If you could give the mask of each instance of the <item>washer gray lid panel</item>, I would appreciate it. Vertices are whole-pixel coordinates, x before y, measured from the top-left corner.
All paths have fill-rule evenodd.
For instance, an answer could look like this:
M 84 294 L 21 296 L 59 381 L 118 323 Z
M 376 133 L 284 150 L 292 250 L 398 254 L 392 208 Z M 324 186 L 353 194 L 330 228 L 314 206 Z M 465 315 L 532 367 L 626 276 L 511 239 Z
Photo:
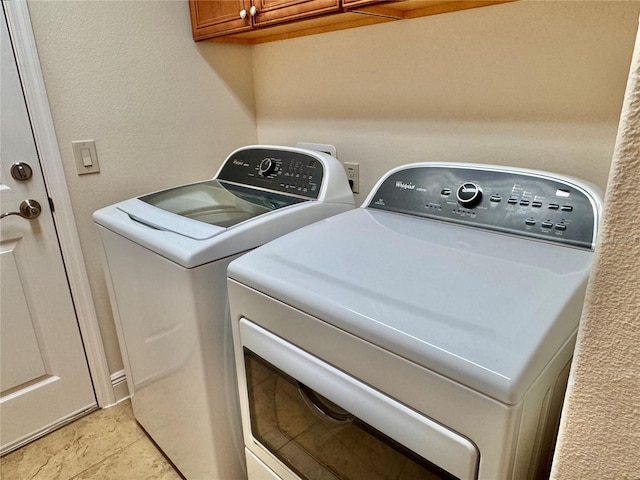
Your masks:
M 381 211 L 360 208 L 322 221 L 267 244 L 235 261 L 228 267 L 230 277 L 368 341 L 506 403 L 517 403 L 540 372 L 577 329 L 592 256 L 591 252 L 452 224 Z

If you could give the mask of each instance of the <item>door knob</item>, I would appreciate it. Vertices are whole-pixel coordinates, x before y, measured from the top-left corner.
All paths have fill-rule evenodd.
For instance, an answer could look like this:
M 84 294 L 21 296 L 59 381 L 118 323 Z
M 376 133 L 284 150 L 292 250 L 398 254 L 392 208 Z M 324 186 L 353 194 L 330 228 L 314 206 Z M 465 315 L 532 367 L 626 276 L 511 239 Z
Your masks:
M 28 199 L 21 202 L 18 212 L 9 212 L 0 214 L 0 219 L 4 218 L 8 216 L 15 215 L 19 216 L 23 218 L 31 220 L 37 218 L 40 214 L 42 209 L 40 203 L 32 199 Z
M 245 19 L 247 15 L 247 11 L 244 9 L 243 8 L 240 12 L 240 17 L 241 19 Z
M 255 5 L 252 5 L 250 8 L 249 12 L 252 17 L 254 17 L 258 12 L 258 11 Z
M 15 180 L 20 181 L 25 181 L 29 180 L 32 176 L 33 172 L 31 167 L 26 163 L 22 162 L 18 162 L 14 164 L 10 168 L 11 175 Z

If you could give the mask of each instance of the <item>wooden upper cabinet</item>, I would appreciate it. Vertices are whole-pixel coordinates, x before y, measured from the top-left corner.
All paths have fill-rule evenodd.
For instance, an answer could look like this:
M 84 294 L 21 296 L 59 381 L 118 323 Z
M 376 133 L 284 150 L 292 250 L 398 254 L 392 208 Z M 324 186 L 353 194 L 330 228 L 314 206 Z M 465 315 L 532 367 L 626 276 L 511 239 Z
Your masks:
M 225 35 L 250 30 L 252 27 L 249 12 L 251 5 L 250 0 L 189 0 L 192 28 L 194 40 L 202 40 L 221 35 Z M 244 19 L 241 14 L 244 10 Z
M 280 23 L 295 21 L 307 17 L 341 11 L 340 0 L 189 0 L 192 27 L 194 40 L 202 40 L 249 31 L 253 29 Z
M 256 8 L 253 20 L 255 26 L 259 27 L 277 23 L 292 21 L 311 16 L 320 15 L 340 11 L 341 7 L 340 0 L 253 0 L 253 3 Z
M 380 0 L 376 1 L 368 0 L 343 0 L 343 5 L 352 12 L 358 12 L 363 14 L 384 16 L 397 19 L 408 19 L 451 12 L 493 5 L 495 4 L 511 2 L 515 0 Z
M 394 21 L 510 2 L 515 0 L 189 0 L 194 41 L 207 40 L 251 44 L 272 41 L 385 22 Z
M 343 6 L 344 6 L 349 8 L 359 6 L 369 5 L 373 4 L 382 3 L 380 2 L 384 0 L 342 0 Z

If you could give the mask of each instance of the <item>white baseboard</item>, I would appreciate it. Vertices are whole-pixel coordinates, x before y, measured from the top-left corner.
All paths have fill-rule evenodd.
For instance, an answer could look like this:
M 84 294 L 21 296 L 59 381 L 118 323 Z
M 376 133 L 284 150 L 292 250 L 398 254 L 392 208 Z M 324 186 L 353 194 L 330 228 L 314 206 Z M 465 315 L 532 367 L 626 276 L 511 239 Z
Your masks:
M 115 402 L 116 404 L 130 397 L 126 378 L 126 374 L 124 370 L 120 370 L 120 371 L 113 373 L 110 377 L 115 396 Z

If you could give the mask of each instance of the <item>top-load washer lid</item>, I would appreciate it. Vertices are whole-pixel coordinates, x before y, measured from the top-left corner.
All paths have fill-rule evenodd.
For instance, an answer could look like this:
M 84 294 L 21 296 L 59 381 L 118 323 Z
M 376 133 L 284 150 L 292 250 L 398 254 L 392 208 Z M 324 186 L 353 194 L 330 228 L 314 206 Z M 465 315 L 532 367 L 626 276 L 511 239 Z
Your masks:
M 161 230 L 171 232 L 196 240 L 206 240 L 223 232 L 228 228 L 273 210 L 311 200 L 335 203 L 353 204 L 353 196 L 347 186 L 344 171 L 336 160 L 322 153 L 288 147 L 266 146 L 248 146 L 236 150 L 229 155 L 213 180 L 184 185 L 118 203 L 117 208 L 139 223 Z
M 508 404 L 516 404 L 552 358 L 567 344 L 576 332 L 592 258 L 591 246 L 600 208 L 599 196 L 586 185 L 545 174 L 474 166 L 424 164 L 391 172 L 378 185 L 362 207 L 302 229 L 266 245 L 231 263 L 229 277 L 282 301 L 351 334 Z M 468 196 L 479 191 L 482 198 L 468 204 Z M 567 240 L 565 233 L 577 232 Z M 498 183 L 490 182 L 494 173 Z M 567 225 L 556 231 L 555 225 Z
M 257 145 L 239 148 L 228 156 L 213 179 L 177 187 L 126 200 L 94 212 L 93 217 L 95 223 L 187 268 L 191 268 L 223 258 L 245 252 L 286 233 L 318 220 L 353 208 L 354 200 L 342 165 L 334 158 L 322 153 L 293 147 Z
M 203 240 L 214 236 L 222 232 L 227 228 L 273 210 L 302 202 L 306 199 L 295 196 L 289 196 L 267 191 L 251 189 L 217 180 L 211 180 L 187 185 L 184 185 L 147 195 L 120 203 L 117 208 L 126 213 L 134 220 L 157 229 L 173 232 L 197 240 Z

